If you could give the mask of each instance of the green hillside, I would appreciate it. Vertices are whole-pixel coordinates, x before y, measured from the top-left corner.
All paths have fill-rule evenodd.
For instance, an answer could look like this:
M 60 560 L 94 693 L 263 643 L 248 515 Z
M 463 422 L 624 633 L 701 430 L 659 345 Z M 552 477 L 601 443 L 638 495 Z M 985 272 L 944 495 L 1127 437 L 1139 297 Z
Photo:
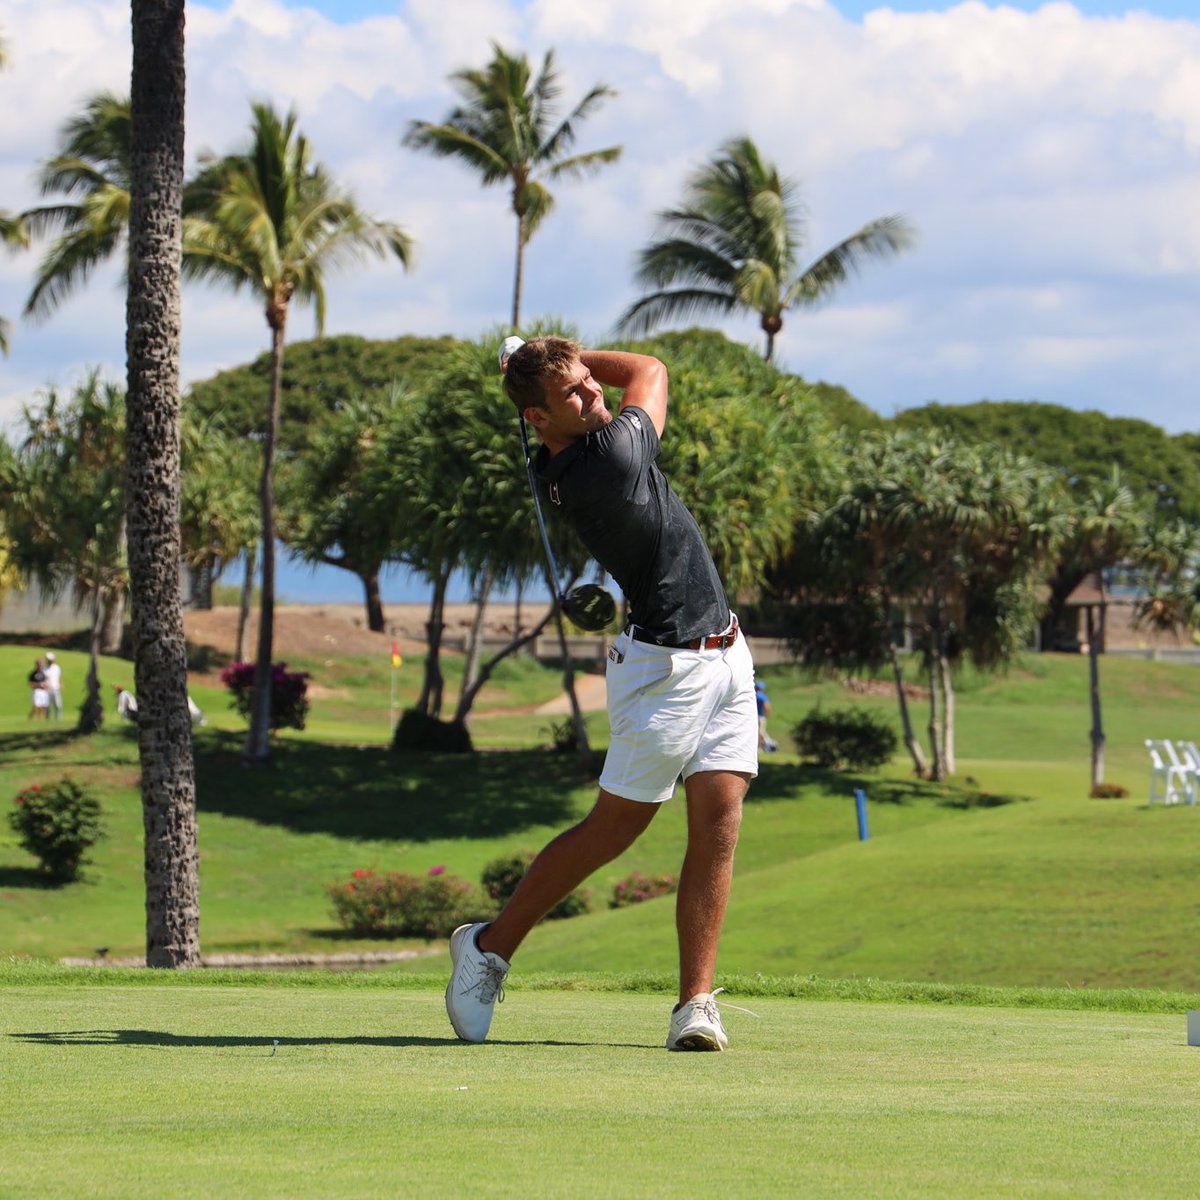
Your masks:
M 1200 672 L 1191 667 L 1122 659 L 1104 659 L 1110 778 L 1132 789 L 1127 800 L 1087 799 L 1086 662 L 1077 656 L 1044 656 L 1000 677 L 965 676 L 959 695 L 959 776 L 947 787 L 914 782 L 899 758 L 880 778 L 856 780 L 804 769 L 789 752 L 767 757 L 748 804 L 720 969 L 730 973 L 884 978 L 1015 985 L 1200 988 L 1191 892 L 1200 853 L 1200 808 L 1146 806 L 1145 736 L 1196 737 Z M 510 748 L 466 759 L 388 752 L 387 670 L 356 659 L 330 666 L 309 663 L 323 688 L 308 733 L 280 735 L 274 768 L 258 773 L 238 766 L 238 722 L 217 690 L 199 679 L 193 689 L 211 721 L 197 736 L 203 939 L 205 951 L 380 949 L 380 943 L 345 941 L 330 918 L 323 886 L 362 866 L 423 871 L 436 864 L 471 880 L 501 850 L 537 846 L 584 811 L 595 793 L 570 756 L 547 752 L 550 720 L 528 710 L 557 691 L 554 673 L 527 661 L 511 667 L 473 725 L 476 742 Z M 0 795 L 68 770 L 95 783 L 112 832 L 85 882 L 58 891 L 42 887 L 6 825 L 0 826 L 0 947 L 46 958 L 91 953 L 138 954 L 142 940 L 140 811 L 133 730 L 111 725 L 83 742 L 26 721 L 23 689 L 13 682 L 0 705 Z M 678 799 L 664 809 L 639 844 L 592 880 L 594 913 L 537 929 L 518 957 L 518 971 L 670 973 L 675 962 L 670 899 L 612 912 L 603 907 L 614 882 L 630 870 L 677 871 L 683 844 L 683 806 Z M 814 704 L 861 703 L 893 720 L 895 707 L 887 695 L 853 696 L 835 682 L 815 683 L 793 668 L 768 669 L 778 736 Z M 852 795 L 855 785 L 868 791 L 871 840 L 857 842 Z M 29 648 L 4 646 L 0 666 L 10 681 L 23 680 Z M 129 663 L 104 662 L 105 682 L 129 680 Z M 82 679 L 82 657 L 67 655 L 67 679 Z M 407 687 L 415 691 L 420 663 L 406 661 Z M 597 743 L 605 737 L 603 713 L 589 721 Z

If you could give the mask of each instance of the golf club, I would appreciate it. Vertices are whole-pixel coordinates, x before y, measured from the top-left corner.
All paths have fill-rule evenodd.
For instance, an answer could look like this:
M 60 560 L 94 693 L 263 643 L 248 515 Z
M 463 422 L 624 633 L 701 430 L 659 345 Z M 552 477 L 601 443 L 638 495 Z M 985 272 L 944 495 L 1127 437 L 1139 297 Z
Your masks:
M 519 416 L 521 442 L 525 459 L 527 476 L 552 586 L 561 610 L 577 627 L 588 632 L 600 632 L 611 624 L 616 614 L 616 603 L 611 593 L 600 585 L 593 583 L 579 585 L 564 593 L 557 564 L 551 545 L 538 492 L 526 421 L 522 412 Z M 524 342 L 513 335 L 504 340 L 499 356 L 502 372 L 509 356 Z

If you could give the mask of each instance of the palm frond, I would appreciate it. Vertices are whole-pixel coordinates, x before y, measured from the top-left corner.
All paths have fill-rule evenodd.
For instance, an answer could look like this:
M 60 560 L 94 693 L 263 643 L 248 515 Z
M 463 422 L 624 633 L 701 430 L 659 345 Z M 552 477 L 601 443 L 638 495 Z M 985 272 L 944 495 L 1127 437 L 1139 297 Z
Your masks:
M 726 314 L 734 310 L 738 304 L 736 297 L 728 292 L 709 289 L 690 288 L 659 292 L 639 299 L 626 310 L 618 320 L 617 328 L 621 333 L 636 337 L 642 336 L 668 321 L 687 318 L 701 313 L 712 312 Z
M 41 320 L 50 315 L 76 287 L 84 283 L 96 267 L 112 256 L 124 238 L 124 229 L 119 227 L 98 227 L 84 226 L 57 239 L 49 248 L 38 267 L 33 288 L 23 310 L 27 316 Z
M 858 270 L 869 259 L 877 259 L 899 254 L 915 243 L 915 231 L 905 218 L 899 215 L 891 215 L 871 222 L 824 254 L 801 273 L 788 288 L 786 306 L 814 303 Z

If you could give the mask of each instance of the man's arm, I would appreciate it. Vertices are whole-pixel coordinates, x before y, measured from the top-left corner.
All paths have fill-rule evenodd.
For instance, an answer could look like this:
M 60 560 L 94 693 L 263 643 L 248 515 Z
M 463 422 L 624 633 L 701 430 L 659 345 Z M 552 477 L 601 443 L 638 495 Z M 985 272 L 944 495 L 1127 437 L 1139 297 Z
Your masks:
M 646 412 L 660 437 L 665 425 L 668 400 L 668 373 L 663 363 L 655 357 L 624 352 L 583 350 L 579 358 L 599 384 L 624 389 L 620 409 L 634 404 Z

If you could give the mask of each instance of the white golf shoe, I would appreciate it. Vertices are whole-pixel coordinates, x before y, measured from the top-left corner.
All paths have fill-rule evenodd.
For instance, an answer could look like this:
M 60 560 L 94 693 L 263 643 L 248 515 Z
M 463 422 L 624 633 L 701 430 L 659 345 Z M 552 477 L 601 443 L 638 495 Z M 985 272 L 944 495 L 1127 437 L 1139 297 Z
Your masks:
M 488 923 L 474 923 L 459 926 L 450 937 L 450 949 L 453 967 L 445 998 L 448 1016 L 458 1037 L 466 1042 L 481 1043 L 486 1039 L 496 1003 L 503 1000 L 503 984 L 509 970 L 509 963 L 497 955 L 480 950 L 476 938 Z
M 674 1010 L 666 1046 L 667 1050 L 722 1051 L 728 1047 L 728 1038 L 722 1024 L 715 997 L 724 989 L 717 988 L 714 992 L 697 994 Z

